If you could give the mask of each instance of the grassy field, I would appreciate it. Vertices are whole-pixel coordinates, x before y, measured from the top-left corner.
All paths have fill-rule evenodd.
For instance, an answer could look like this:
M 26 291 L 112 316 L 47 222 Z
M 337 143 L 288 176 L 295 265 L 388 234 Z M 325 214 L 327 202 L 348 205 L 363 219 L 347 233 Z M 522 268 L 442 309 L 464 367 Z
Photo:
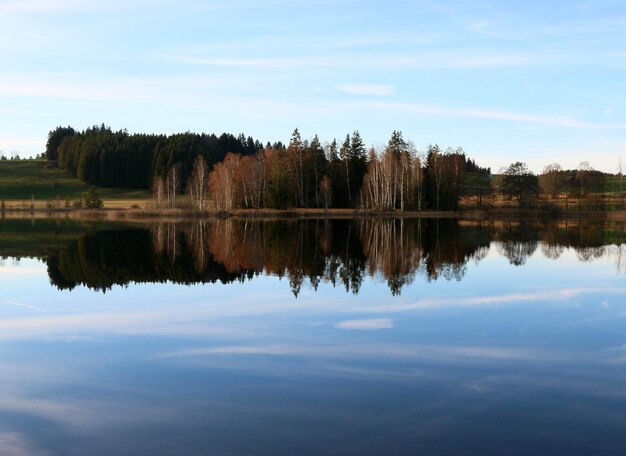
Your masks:
M 88 186 L 64 171 L 52 166 L 45 160 L 28 160 L 10 161 L 0 161 L 0 199 L 7 201 L 30 200 L 34 198 L 39 205 L 49 201 L 60 201 L 80 199 L 87 190 Z M 105 201 L 124 206 L 144 202 L 150 198 L 149 190 L 110 188 L 98 188 L 98 194 Z

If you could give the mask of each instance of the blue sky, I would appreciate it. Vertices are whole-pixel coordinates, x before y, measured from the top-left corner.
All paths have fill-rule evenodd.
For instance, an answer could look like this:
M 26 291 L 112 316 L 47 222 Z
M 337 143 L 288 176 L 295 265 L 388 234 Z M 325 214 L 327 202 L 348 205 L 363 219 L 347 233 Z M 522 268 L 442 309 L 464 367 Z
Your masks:
M 244 132 L 264 141 L 287 140 L 296 126 L 307 139 L 318 133 L 324 142 L 358 129 L 369 145 L 382 146 L 395 128 L 401 130 L 422 151 L 431 143 L 463 148 L 481 164 L 497 169 L 515 160 L 526 161 L 535 172 L 554 160 L 566 167 L 576 167 L 584 159 L 599 169 L 615 172 L 619 155 L 626 156 L 626 7 L 622 1 L 406 1 L 296 0 L 288 1 L 111 0 L 0 0 L 0 148 L 6 155 L 17 151 L 23 156 L 42 152 L 49 129 L 68 124 L 80 129 L 102 123 L 134 132 Z

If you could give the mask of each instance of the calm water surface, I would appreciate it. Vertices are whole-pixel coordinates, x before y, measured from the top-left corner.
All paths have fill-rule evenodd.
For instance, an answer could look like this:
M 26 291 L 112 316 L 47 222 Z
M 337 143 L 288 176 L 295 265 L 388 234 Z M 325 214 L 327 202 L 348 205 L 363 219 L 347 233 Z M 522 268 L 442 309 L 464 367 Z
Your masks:
M 53 221 L 0 221 L 0 436 L 0 453 L 22 455 L 319 454 L 626 454 L 626 234 L 622 224 L 511 222 L 476 223 L 452 220 L 259 222 L 226 220 L 192 224 L 111 225 Z

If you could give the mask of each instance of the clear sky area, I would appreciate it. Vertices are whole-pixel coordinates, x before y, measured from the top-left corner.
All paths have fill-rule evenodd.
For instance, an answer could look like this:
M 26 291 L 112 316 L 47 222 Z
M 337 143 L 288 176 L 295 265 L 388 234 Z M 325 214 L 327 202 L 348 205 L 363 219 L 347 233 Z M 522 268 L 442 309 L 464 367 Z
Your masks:
M 584 159 L 603 171 L 616 172 L 618 158 L 626 155 L 626 5 L 623 0 L 565 1 L 476 1 L 227 0 L 0 0 L 0 151 L 28 156 L 43 152 L 48 131 L 59 125 L 71 125 L 80 130 L 97 123 L 137 133 L 214 132 L 244 133 L 262 141 L 287 141 L 297 126 L 305 138 L 340 139 L 358 128 L 367 145 L 383 147 L 393 130 L 400 130 L 422 151 L 430 144 L 463 148 L 480 165 L 497 170 L 513 161 L 524 161 L 537 173 L 548 163 L 558 162 L 565 168 L 574 168 Z

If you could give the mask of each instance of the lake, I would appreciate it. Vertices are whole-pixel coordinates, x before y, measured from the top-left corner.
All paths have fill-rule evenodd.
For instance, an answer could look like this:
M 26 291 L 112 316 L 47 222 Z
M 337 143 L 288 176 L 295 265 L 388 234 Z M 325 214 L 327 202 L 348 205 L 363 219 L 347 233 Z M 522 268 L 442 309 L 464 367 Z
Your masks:
M 82 223 L 62 219 L 0 220 L 0 453 L 22 455 L 223 455 L 424 454 L 463 455 L 506 454 L 626 454 L 626 225 L 599 221 L 463 221 L 451 219 L 369 219 L 355 220 L 216 220 L 192 223 Z

